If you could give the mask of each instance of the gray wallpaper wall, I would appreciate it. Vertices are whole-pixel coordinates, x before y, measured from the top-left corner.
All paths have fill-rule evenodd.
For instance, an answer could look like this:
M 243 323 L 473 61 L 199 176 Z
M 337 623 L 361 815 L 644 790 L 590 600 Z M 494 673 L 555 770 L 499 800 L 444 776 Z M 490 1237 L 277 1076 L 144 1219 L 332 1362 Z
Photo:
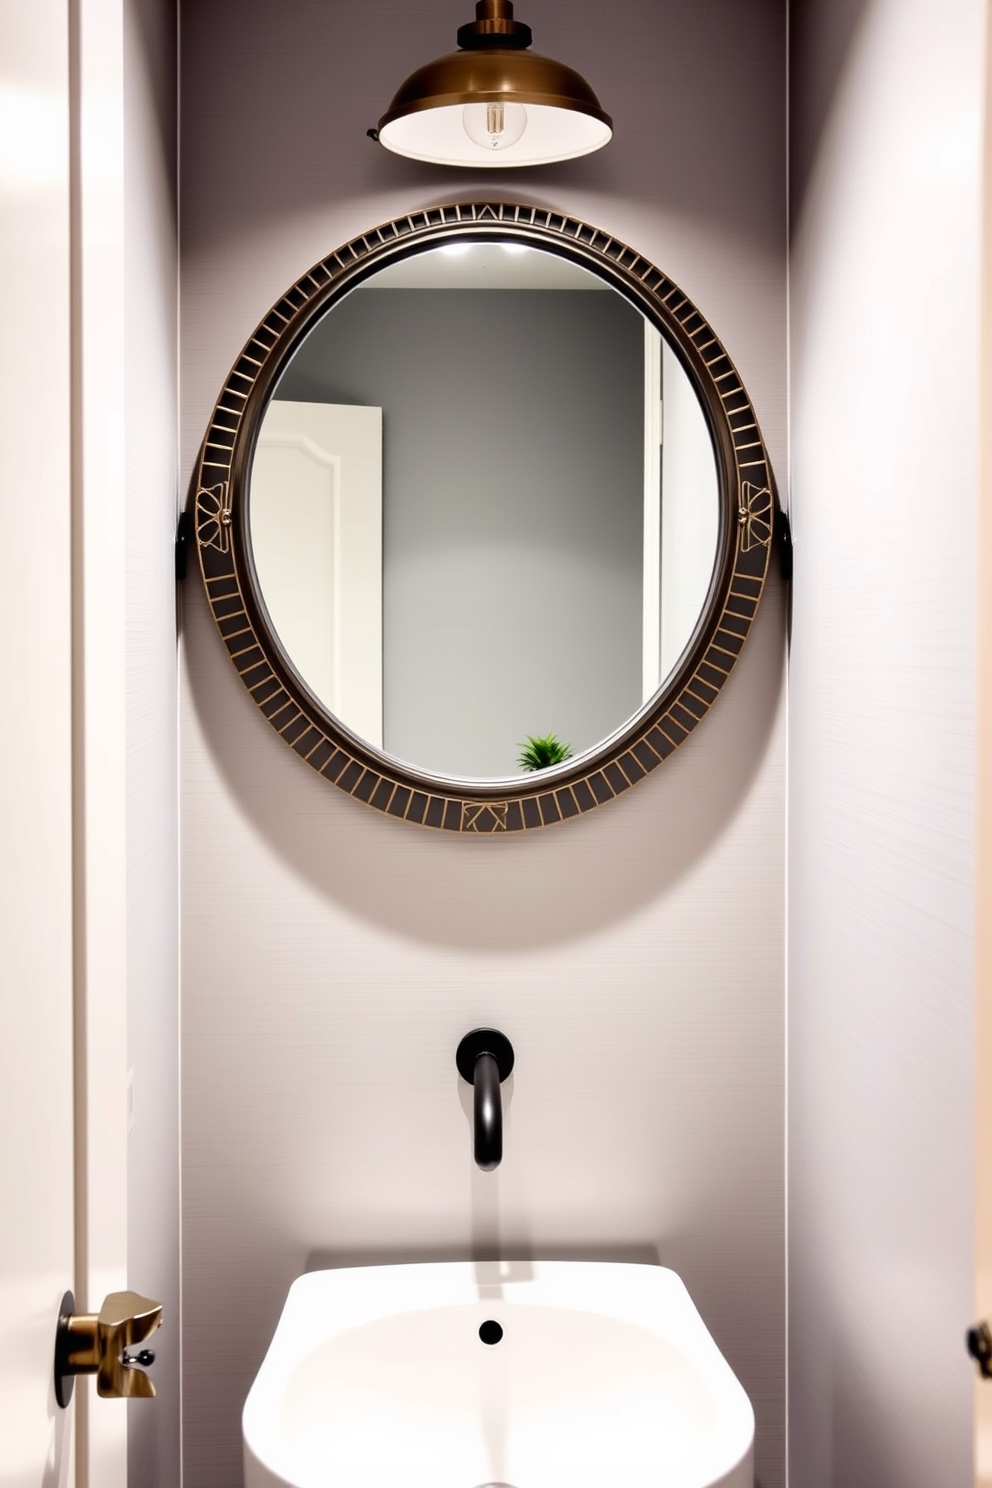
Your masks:
M 979 306 L 986 7 L 978 0 L 816 0 L 796 9 L 793 68 L 794 159 L 792 284 L 793 508 L 796 548 L 790 692 L 789 1149 L 790 1482 L 793 1488 L 969 1488 L 973 1482 L 973 1373 L 962 1344 L 973 1304 L 975 661 Z M 906 1318 L 911 1346 L 892 1355 L 892 1323 Z M 931 522 L 936 492 L 947 521 Z
M 335 1261 L 489 1253 L 656 1258 L 678 1270 L 755 1405 L 760 1488 L 783 1488 L 785 1413 L 783 604 L 774 582 L 720 704 L 675 757 L 625 798 L 581 820 L 519 841 L 454 841 L 378 818 L 302 767 L 258 715 L 223 652 L 194 577 L 183 592 L 182 783 L 184 1470 L 186 1488 L 240 1488 L 240 1411 L 290 1283 L 315 1254 Z M 548 204 L 597 224 L 661 264 L 717 328 L 752 394 L 781 479 L 785 460 L 785 13 L 780 0 L 526 0 L 536 47 L 584 71 L 618 121 L 615 142 L 595 158 L 528 173 L 445 172 L 390 157 L 364 136 L 405 74 L 452 45 L 465 0 L 438 0 L 422 12 L 399 0 L 189 0 L 182 12 L 182 470 L 187 479 L 217 391 L 245 339 L 286 287 L 323 254 L 378 222 L 436 201 L 492 197 Z M 503 1027 L 518 1050 L 504 1164 L 494 1176 L 474 1171 L 452 1057 L 461 1034 L 483 1021 Z
M 641 705 L 643 486 L 643 320 L 620 295 L 568 290 L 359 290 L 330 312 L 299 351 L 277 389 L 281 398 L 383 407 L 383 683 L 385 748 L 398 757 L 446 774 L 487 776 L 512 775 L 524 736 L 554 731 L 578 753 L 609 734 Z

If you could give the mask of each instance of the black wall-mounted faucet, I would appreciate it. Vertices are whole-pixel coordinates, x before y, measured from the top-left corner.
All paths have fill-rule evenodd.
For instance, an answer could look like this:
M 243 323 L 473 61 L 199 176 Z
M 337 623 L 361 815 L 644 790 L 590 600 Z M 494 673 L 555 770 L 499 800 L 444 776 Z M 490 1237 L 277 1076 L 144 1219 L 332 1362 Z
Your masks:
M 510 1074 L 514 1065 L 514 1050 L 505 1035 L 494 1029 L 479 1028 L 472 1031 L 462 1039 L 456 1052 L 456 1064 L 461 1077 L 474 1086 L 474 1155 L 477 1165 L 484 1171 L 493 1171 L 502 1160 L 502 1110 L 500 1085 Z

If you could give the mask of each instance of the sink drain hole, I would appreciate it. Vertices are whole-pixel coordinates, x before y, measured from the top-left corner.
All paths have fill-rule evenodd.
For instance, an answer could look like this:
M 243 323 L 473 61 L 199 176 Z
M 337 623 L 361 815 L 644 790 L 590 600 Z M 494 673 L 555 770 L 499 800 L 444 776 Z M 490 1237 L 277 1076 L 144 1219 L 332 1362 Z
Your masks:
M 479 1337 L 484 1344 L 492 1345 L 498 1344 L 503 1336 L 503 1328 L 496 1320 L 485 1320 L 479 1328 Z

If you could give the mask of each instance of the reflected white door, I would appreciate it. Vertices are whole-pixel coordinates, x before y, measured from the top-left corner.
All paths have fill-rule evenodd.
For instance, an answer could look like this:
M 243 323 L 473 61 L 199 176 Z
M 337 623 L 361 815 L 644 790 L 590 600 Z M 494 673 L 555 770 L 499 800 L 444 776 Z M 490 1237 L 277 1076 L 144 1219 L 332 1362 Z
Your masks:
M 719 498 L 712 442 L 700 402 L 676 355 L 665 342 L 662 355 L 662 391 L 664 415 L 661 482 L 660 676 L 664 678 L 672 671 L 691 638 L 706 601 L 713 572 L 719 521 Z
M 643 624 L 642 651 L 642 700 L 646 701 L 653 696 L 662 679 L 661 658 L 661 473 L 663 418 L 662 391 L 662 339 L 659 331 L 645 319 L 644 327 L 644 511 L 642 604 Z
M 266 412 L 256 449 L 250 488 L 250 528 L 255 567 L 268 613 L 288 655 L 311 690 L 352 730 L 377 747 L 382 744 L 382 412 L 380 408 L 275 400 Z
M 719 523 L 719 496 L 712 443 L 702 407 L 674 352 L 652 325 L 644 323 L 645 446 L 642 692 L 645 702 L 672 672 L 692 636 L 706 601 L 713 572 Z
M 4 637 L 4 725 L 0 733 L 0 1312 L 0 1481 L 4 1488 L 52 1488 L 69 1480 L 71 1415 L 55 1405 L 52 1366 L 59 1301 L 73 1281 L 72 611 L 71 592 L 68 35 L 66 0 L 32 0 L 32 4 L 0 6 L 0 436 L 0 484 L 6 560 L 0 591 L 0 632 Z

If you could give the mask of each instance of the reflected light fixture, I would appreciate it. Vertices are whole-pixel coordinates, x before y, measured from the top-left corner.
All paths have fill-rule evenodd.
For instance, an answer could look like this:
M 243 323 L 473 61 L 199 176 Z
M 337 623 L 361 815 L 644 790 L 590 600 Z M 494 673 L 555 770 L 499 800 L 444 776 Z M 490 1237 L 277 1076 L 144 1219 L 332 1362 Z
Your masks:
M 571 68 L 530 51 L 531 29 L 514 19 L 511 0 L 477 0 L 475 21 L 458 28 L 458 49 L 415 71 L 401 86 L 375 131 L 368 132 L 387 149 L 410 158 L 453 166 L 491 168 L 545 164 L 586 155 L 604 146 L 612 136 L 612 122 L 587 82 Z

